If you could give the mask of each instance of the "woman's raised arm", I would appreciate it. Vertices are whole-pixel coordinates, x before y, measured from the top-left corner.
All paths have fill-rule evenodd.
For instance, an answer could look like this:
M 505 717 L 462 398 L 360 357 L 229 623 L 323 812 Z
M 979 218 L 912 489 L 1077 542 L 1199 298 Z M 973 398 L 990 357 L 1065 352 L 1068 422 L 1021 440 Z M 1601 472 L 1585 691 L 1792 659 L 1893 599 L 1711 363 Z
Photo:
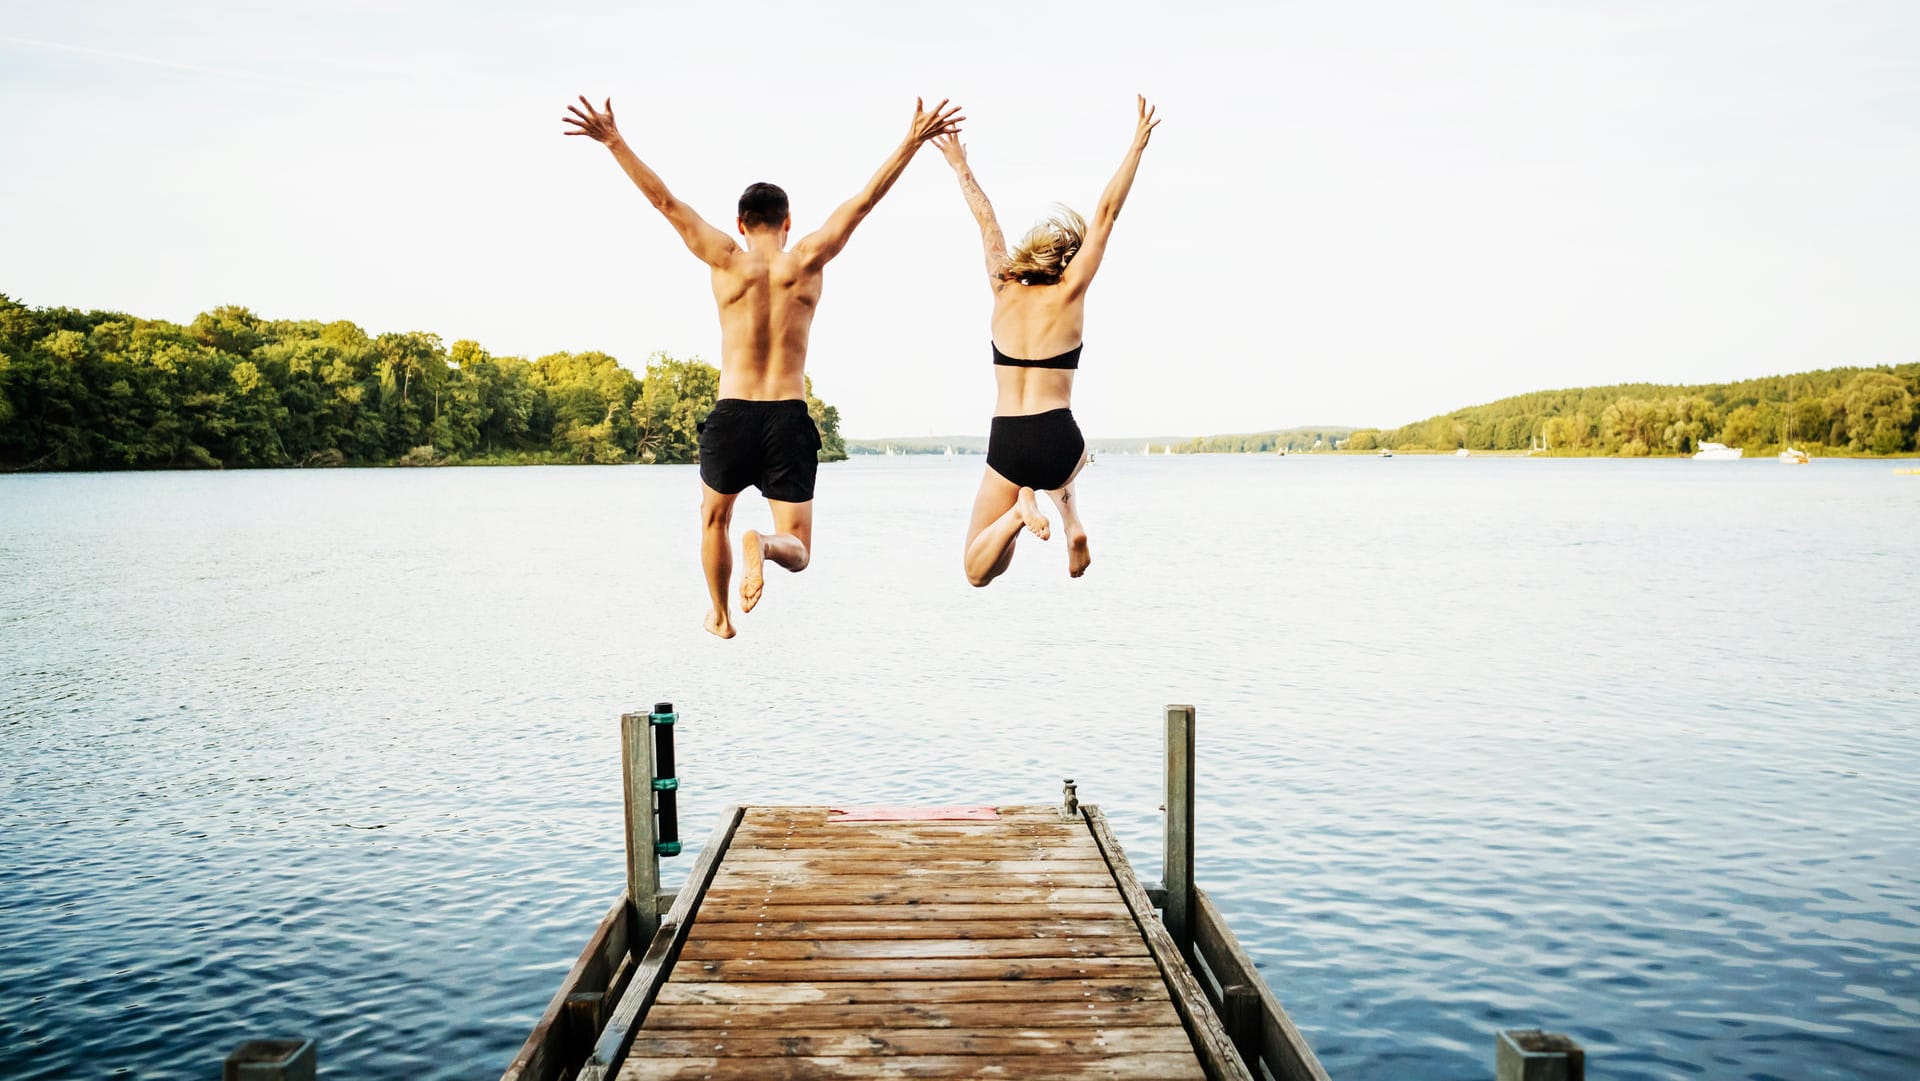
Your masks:
M 1156 117 L 1156 108 L 1148 105 L 1143 96 L 1137 96 L 1137 117 L 1136 130 L 1123 162 L 1101 195 L 1082 246 L 1062 275 L 1061 282 L 1074 292 L 1083 292 L 1089 285 L 1102 259 L 1109 236 L 1130 190 L 1143 153 L 1159 121 Z
M 965 199 L 981 231 L 986 267 L 991 282 L 997 288 L 1001 281 L 1001 269 L 1006 259 L 1006 247 L 1004 237 L 990 202 L 971 172 L 964 147 L 955 132 L 932 140 L 955 171 Z

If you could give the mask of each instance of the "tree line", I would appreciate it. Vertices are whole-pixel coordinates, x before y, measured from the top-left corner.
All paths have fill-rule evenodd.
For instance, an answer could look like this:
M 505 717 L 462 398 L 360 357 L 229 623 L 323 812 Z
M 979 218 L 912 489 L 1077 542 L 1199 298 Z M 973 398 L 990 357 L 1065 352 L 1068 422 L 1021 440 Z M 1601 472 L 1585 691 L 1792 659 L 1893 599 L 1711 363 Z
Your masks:
M 1524 450 L 1542 448 L 1556 454 L 1635 456 L 1690 454 L 1710 440 L 1764 455 L 1791 444 L 1815 454 L 1891 455 L 1919 450 L 1920 363 L 1874 368 L 1839 368 L 1720 384 L 1685 386 L 1635 384 L 1535 392 L 1457 411 L 1393 429 L 1360 429 L 1348 436 L 1344 446 L 1350 450 Z
M 1284 451 L 1291 453 L 1330 450 L 1355 430 L 1347 427 L 1321 427 L 1317 428 L 1296 428 L 1255 433 L 1198 437 L 1173 447 L 1174 453 L 1260 453 Z
M 437 335 L 420 332 L 370 334 L 349 321 L 265 320 L 243 307 L 218 307 L 183 325 L 111 312 L 28 307 L 0 293 L 0 468 L 24 470 L 488 463 L 679 463 L 697 460 L 698 426 L 713 406 L 720 372 L 710 364 L 655 353 L 639 376 L 602 351 L 558 352 L 539 357 L 497 356 L 465 338 L 445 346 Z M 821 461 L 845 458 L 837 410 L 814 396 L 809 380 L 806 403 L 822 434 Z

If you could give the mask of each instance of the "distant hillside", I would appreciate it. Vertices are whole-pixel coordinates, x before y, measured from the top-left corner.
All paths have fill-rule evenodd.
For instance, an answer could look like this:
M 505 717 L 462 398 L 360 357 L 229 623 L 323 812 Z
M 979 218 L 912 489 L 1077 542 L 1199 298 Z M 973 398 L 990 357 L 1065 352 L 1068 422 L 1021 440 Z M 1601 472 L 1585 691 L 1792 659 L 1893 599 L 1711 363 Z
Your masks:
M 1637 456 L 1692 453 L 1701 442 L 1712 441 L 1768 454 L 1789 443 L 1817 453 L 1885 455 L 1916 451 L 1916 399 L 1920 399 L 1920 363 L 1873 368 L 1838 368 L 1719 384 L 1685 385 L 1628 384 L 1534 392 L 1447 413 L 1395 429 L 1363 429 L 1352 432 L 1344 446 L 1349 450 L 1396 449 L 1448 451 L 1461 447 L 1477 450 L 1521 450 L 1540 445 L 1556 454 Z
M 1340 426 L 1322 426 L 1283 429 L 1257 433 L 1220 435 L 1201 437 L 1174 446 L 1175 453 L 1247 453 L 1270 452 L 1284 449 L 1290 452 L 1307 452 L 1332 449 L 1354 432 L 1355 428 Z

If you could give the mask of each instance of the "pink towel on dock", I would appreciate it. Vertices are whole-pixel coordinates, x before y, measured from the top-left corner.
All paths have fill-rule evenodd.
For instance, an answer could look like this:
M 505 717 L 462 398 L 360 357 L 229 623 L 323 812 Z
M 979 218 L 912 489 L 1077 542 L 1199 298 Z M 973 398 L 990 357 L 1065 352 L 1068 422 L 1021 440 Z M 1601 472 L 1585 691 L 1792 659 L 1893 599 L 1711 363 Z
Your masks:
M 966 821 L 993 820 L 999 817 L 997 810 L 991 806 L 953 807 L 870 806 L 872 807 L 828 808 L 828 822 L 947 821 Z

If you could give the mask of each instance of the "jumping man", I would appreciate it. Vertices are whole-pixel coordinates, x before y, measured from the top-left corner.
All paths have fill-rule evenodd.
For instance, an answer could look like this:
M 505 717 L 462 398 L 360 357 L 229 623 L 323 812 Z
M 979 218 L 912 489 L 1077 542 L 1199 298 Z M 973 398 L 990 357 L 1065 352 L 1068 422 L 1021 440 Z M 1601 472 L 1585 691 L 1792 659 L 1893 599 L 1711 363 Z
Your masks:
M 578 107 L 568 106 L 567 135 L 585 135 L 607 146 L 628 176 L 673 226 L 692 253 L 708 265 L 721 325 L 721 372 L 717 401 L 699 436 L 703 526 L 702 561 L 712 603 L 705 629 L 722 638 L 734 637 L 727 597 L 732 564 L 729 534 L 732 510 L 738 494 L 751 484 L 768 500 L 774 523 L 771 534 L 747 530 L 742 539 L 741 609 L 751 612 L 763 592 L 765 559 L 796 573 L 808 566 L 819 435 L 805 404 L 805 368 L 810 328 L 822 291 L 822 268 L 845 247 L 854 228 L 873 210 L 923 144 L 937 136 L 954 133 L 963 117 L 944 100 L 930 111 L 918 99 L 909 132 L 861 191 L 834 211 L 820 229 L 786 248 L 791 222 L 786 192 L 771 183 L 754 183 L 740 196 L 736 227 L 745 247 L 680 202 L 620 136 L 609 100 L 598 110 L 582 96 Z

